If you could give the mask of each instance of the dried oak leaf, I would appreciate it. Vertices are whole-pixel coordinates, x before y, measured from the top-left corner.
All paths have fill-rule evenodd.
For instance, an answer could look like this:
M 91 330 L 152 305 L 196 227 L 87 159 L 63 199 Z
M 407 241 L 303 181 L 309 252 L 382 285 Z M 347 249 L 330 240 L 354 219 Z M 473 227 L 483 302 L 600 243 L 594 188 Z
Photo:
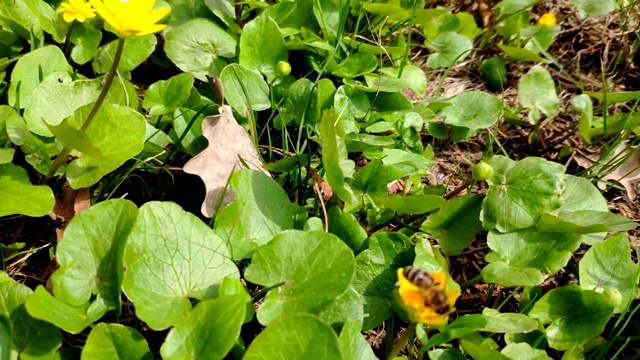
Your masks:
M 602 180 L 608 180 L 620 183 L 625 189 L 629 199 L 634 200 L 637 194 L 634 184 L 640 182 L 640 151 L 635 151 L 635 147 L 629 147 L 625 141 L 614 150 L 614 154 L 612 158 L 619 159 L 623 156 L 627 156 L 631 152 L 635 152 L 630 156 L 617 168 L 602 178 Z M 593 153 L 585 151 L 579 151 L 574 158 L 577 164 L 584 168 L 588 168 L 600 159 L 600 154 Z M 597 186 L 601 189 L 606 189 L 606 183 L 602 182 L 598 182 Z
M 231 107 L 223 104 L 220 108 L 220 115 L 206 117 L 202 123 L 202 132 L 209 144 L 204 150 L 186 163 L 183 170 L 187 173 L 199 176 L 204 182 L 206 189 L 206 196 L 201 208 L 202 215 L 211 218 L 216 210 L 221 196 L 223 195 L 221 207 L 227 205 L 234 200 L 232 189 L 227 187 L 228 180 L 233 171 L 246 168 L 245 163 L 250 169 L 259 170 L 270 176 L 270 174 L 261 167 L 261 160 L 251 139 L 244 128 L 238 124 L 233 116 Z

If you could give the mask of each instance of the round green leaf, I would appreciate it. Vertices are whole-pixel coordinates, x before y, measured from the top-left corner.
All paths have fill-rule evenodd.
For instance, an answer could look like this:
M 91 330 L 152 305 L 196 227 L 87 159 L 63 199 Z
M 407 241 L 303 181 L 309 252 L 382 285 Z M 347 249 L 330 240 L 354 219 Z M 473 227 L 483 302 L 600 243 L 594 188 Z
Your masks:
M 201 299 L 213 298 L 216 294 L 218 286 L 225 277 L 239 278 L 239 274 L 235 264 L 231 261 L 224 241 L 215 235 L 209 227 L 193 215 L 184 211 L 177 204 L 166 202 L 149 202 L 142 206 L 134 227 L 127 240 L 124 257 L 125 269 L 123 283 L 123 291 L 135 304 L 137 316 L 155 330 L 161 330 L 177 324 L 191 309 L 190 298 Z
M 8 94 L 8 101 L 11 106 L 22 108 L 27 104 L 33 91 L 42 80 L 51 74 L 57 71 L 61 71 L 70 72 L 72 69 L 61 50 L 55 46 L 45 46 L 28 53 L 20 58 L 16 64 L 11 74 L 11 79 Z
M 603 16 L 609 13 L 614 10 L 618 9 L 618 4 L 613 0 L 572 0 L 572 4 L 576 7 L 578 11 L 579 17 L 583 19 L 587 17 L 598 17 Z
M 160 351 L 163 359 L 167 360 L 190 359 L 213 360 L 222 360 L 235 344 L 240 334 L 241 327 L 245 316 L 245 303 L 243 297 L 239 295 L 229 295 L 210 300 L 204 300 L 197 304 L 182 321 L 170 331 Z
M 364 319 L 363 330 L 367 330 L 381 325 L 393 312 L 394 301 L 392 296 L 397 280 L 397 269 L 411 263 L 414 256 L 413 246 L 408 244 L 407 240 L 403 235 L 396 233 L 377 233 L 368 238 L 366 244 L 369 246 L 356 257 L 356 273 L 352 287 L 363 297 L 364 305 L 364 313 L 369 314 Z
M 557 350 L 567 350 L 575 346 L 580 346 L 601 333 L 613 313 L 614 308 L 602 294 L 589 290 L 583 290 L 576 284 L 572 284 L 551 290 L 536 303 L 528 316 L 538 319 L 544 324 L 549 324 L 545 331 L 546 337 L 550 347 Z
M 53 135 L 46 125 L 58 125 L 66 118 L 70 116 L 79 108 L 95 101 L 100 93 L 100 80 L 80 80 L 72 81 L 71 77 L 67 71 L 60 71 L 47 76 L 33 91 L 24 111 L 24 117 L 29 129 L 38 135 L 50 137 Z
M 97 359 L 123 359 L 153 360 L 153 356 L 144 337 L 137 330 L 120 324 L 104 323 L 100 323 L 92 329 L 87 339 L 80 358 L 84 360 Z
M 258 312 L 258 318 L 261 323 L 267 325 L 286 315 L 301 313 L 319 313 L 347 290 L 355 271 L 355 260 L 352 252 L 347 245 L 334 235 L 327 233 L 290 230 L 277 235 L 272 241 L 256 250 L 251 263 L 245 272 L 245 278 L 253 283 L 267 287 L 282 284 L 282 286 L 269 292 Z
M 482 224 L 479 218 L 480 214 L 481 206 L 484 197 L 477 195 L 469 194 L 464 196 L 454 198 L 446 202 L 438 212 L 431 214 L 423 224 L 421 228 L 429 233 L 434 237 L 439 239 L 439 243 L 443 252 L 449 256 L 458 255 L 471 244 L 475 235 L 482 230 Z M 426 196 L 435 196 L 433 195 L 423 195 Z
M 254 339 L 247 351 L 243 359 L 247 360 L 278 359 L 293 359 L 338 360 L 343 359 L 340 349 L 337 335 L 330 327 L 315 316 L 310 314 L 299 314 L 287 317 L 269 326 Z
M 339 340 L 343 356 L 344 359 L 363 360 L 374 360 L 378 359 L 375 355 L 371 347 L 361 332 L 361 326 L 360 322 L 352 321 L 347 321 L 341 331 Z
M 63 239 L 57 247 L 56 260 L 60 267 L 56 270 L 51 278 L 55 296 L 62 301 L 72 306 L 81 306 L 88 302 L 92 296 L 96 296 L 96 301 L 103 301 L 109 309 L 115 309 L 119 314 L 121 304 L 122 258 L 125 242 L 137 216 L 138 210 L 135 204 L 127 200 L 119 199 L 113 199 L 98 204 L 82 212 L 73 218 L 65 230 Z
M 28 173 L 23 168 L 9 163 L 4 164 L 0 164 L 0 198 L 3 199 L 0 203 L 0 216 L 20 214 L 37 217 L 45 215 L 50 212 L 55 204 L 55 200 L 52 189 L 45 185 L 34 186 L 30 182 Z
M 518 360 L 553 360 L 547 354 L 544 350 L 533 348 L 530 344 L 526 343 L 510 343 L 502 349 L 501 353 L 511 359 Z
M 135 69 L 147 59 L 155 49 L 157 40 L 154 34 L 142 36 L 131 36 L 126 38 L 121 58 L 118 64 L 118 71 L 123 72 L 129 72 Z M 93 68 L 96 73 L 103 74 L 107 73 L 112 66 L 119 40 L 115 40 L 98 49 L 98 53 L 93 63 Z
M 431 47 L 435 52 L 428 57 L 426 65 L 430 68 L 445 68 L 450 67 L 463 60 L 470 52 L 474 48 L 471 40 L 467 37 L 454 32 L 442 32 L 436 36 L 433 40 L 427 40 L 427 46 Z
M 29 314 L 34 317 L 51 323 L 67 332 L 74 334 L 78 334 L 88 326 L 102 317 L 108 309 L 103 301 L 95 301 L 90 304 L 86 303 L 78 307 L 67 304 L 54 297 L 40 284 L 27 300 L 26 305 Z
M 329 232 L 334 234 L 341 238 L 356 254 L 359 251 L 367 237 L 367 234 L 364 228 L 358 222 L 354 215 L 345 213 L 341 210 L 339 206 L 332 206 L 327 212 L 329 228 Z
M 288 61 L 288 56 L 283 37 L 277 24 L 270 18 L 266 16 L 260 16 L 255 19 L 244 26 L 239 45 L 240 49 L 239 64 L 248 68 L 257 70 L 266 76 L 270 83 L 278 76 L 277 69 L 277 63 L 280 61 Z
M 76 189 L 90 186 L 96 183 L 105 175 L 116 169 L 126 161 L 139 153 L 143 148 L 145 137 L 146 121 L 143 115 L 129 107 L 111 104 L 103 104 L 86 132 L 89 141 L 102 153 L 103 159 L 87 156 L 81 153 L 79 157 L 70 163 L 67 168 L 66 175 L 72 188 Z M 72 117 L 68 118 L 65 123 L 79 129 L 88 114 L 90 106 L 86 106 L 77 110 Z
M 300 207 L 291 203 L 282 187 L 274 180 L 260 172 L 249 170 L 234 171 L 229 181 L 235 196 L 234 202 L 221 210 L 217 216 L 214 226 L 217 235 L 229 241 L 233 258 L 240 259 L 251 257 L 256 249 L 270 241 L 277 234 L 285 230 L 293 228 L 294 218 L 300 214 Z
M 615 306 L 614 313 L 624 312 L 632 300 L 637 299 L 640 295 L 640 291 L 638 287 L 638 283 L 640 279 L 640 269 L 631 258 L 628 239 L 625 233 L 615 235 L 601 243 L 595 245 L 589 249 L 580 262 L 580 287 L 586 290 L 594 290 L 599 292 L 603 292 L 609 290 L 618 290 L 622 296 L 622 301 Z
M 527 333 L 533 331 L 538 327 L 538 322 L 523 314 L 511 313 L 501 313 L 496 310 L 489 308 L 485 308 L 481 314 L 469 314 L 459 317 L 450 325 L 445 328 L 442 332 L 432 336 L 423 348 L 430 348 L 447 343 L 454 339 L 458 339 L 472 333 L 481 331 L 485 332 L 504 333 Z
M 26 309 L 24 304 L 28 297 L 32 294 L 32 290 L 26 286 L 16 282 L 7 276 L 5 272 L 0 272 L 6 279 L 0 279 L 0 316 L 6 319 L 10 320 L 9 331 L 13 333 L 9 349 L 12 347 L 19 353 L 22 358 L 27 358 L 36 357 L 48 354 L 59 348 L 62 342 L 62 337 L 59 329 L 47 322 L 36 319 L 29 314 Z
M 485 282 L 499 284 L 509 287 L 514 286 L 536 286 L 543 282 L 546 278 L 539 269 L 524 267 L 519 267 L 511 266 L 505 262 L 501 261 L 493 261 L 482 269 L 481 274 Z
M 193 75 L 186 73 L 174 76 L 167 80 L 161 80 L 151 85 L 145 92 L 142 106 L 149 110 L 150 114 L 154 116 L 164 114 L 172 111 L 183 105 L 189 98 L 193 85 L 194 79 Z
M 385 92 L 399 92 L 407 87 L 419 96 L 423 96 L 426 90 L 427 84 L 427 78 L 424 71 L 420 68 L 414 65 L 405 65 L 400 76 L 400 67 L 385 67 L 380 70 L 381 74 L 365 74 L 365 80 L 368 88 Z
M 255 71 L 238 64 L 232 64 L 225 67 L 221 72 L 220 76 L 225 92 L 225 97 L 228 103 L 237 111 L 242 112 L 248 109 L 255 111 L 265 110 L 271 108 L 271 102 L 269 98 L 269 88 L 262 75 Z
M 379 61 L 374 55 L 364 52 L 356 52 L 343 60 L 335 67 L 332 70 L 332 74 L 339 77 L 349 78 L 353 78 L 370 73 L 377 68 Z
M 549 72 L 544 68 L 540 66 L 536 66 L 521 78 L 518 84 L 518 97 L 523 107 L 528 108 L 530 112 L 529 119 L 532 124 L 536 123 L 541 119 L 542 115 L 549 117 L 554 116 L 558 111 L 558 97 L 556 93 L 555 84 Z
M 532 226 L 537 223 L 543 213 L 553 211 L 561 206 L 560 197 L 564 189 L 564 167 L 560 164 L 547 161 L 541 158 L 530 157 L 516 162 L 503 156 L 494 156 L 486 161 L 494 170 L 493 176 L 487 180 L 489 189 L 483 202 L 481 216 L 485 229 L 489 230 L 496 229 L 501 232 L 508 232 Z
M 75 45 L 71 51 L 71 57 L 77 64 L 82 65 L 90 61 L 97 56 L 100 43 L 102 36 L 102 32 L 94 29 L 86 22 L 81 23 L 75 23 L 74 28 L 70 35 L 70 41 Z
M 59 149 L 52 141 L 47 141 L 35 135 L 28 129 L 23 118 L 12 108 L 8 106 L 0 106 L 0 118 L 6 119 L 6 133 L 13 144 L 19 146 L 22 151 L 25 155 L 25 160 L 43 175 L 49 171 L 52 162 L 50 158 L 54 153 L 58 153 Z
M 479 91 L 470 91 L 459 94 L 447 101 L 451 104 L 442 110 L 439 115 L 445 118 L 444 124 L 475 130 L 487 128 L 497 123 L 502 114 L 503 104 L 501 100 L 494 96 L 485 92 Z
M 236 40 L 224 30 L 208 19 L 202 18 L 196 18 L 176 27 L 167 33 L 164 49 L 169 59 L 183 71 L 193 74 L 196 78 L 202 81 L 206 81 L 207 76 L 213 77 L 217 76 L 221 68 L 218 57 L 230 58 L 236 56 Z

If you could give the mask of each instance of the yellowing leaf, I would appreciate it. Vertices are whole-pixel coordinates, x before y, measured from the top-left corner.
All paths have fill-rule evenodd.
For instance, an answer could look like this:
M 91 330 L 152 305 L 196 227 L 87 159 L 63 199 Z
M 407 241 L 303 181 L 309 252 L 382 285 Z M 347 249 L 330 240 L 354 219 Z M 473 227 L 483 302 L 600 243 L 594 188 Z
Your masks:
M 185 164 L 183 170 L 187 173 L 199 176 L 205 184 L 206 190 L 206 197 L 201 209 L 204 216 L 212 217 L 222 196 L 221 207 L 233 202 L 233 193 L 231 188 L 226 185 L 232 172 L 239 169 L 248 168 L 262 171 L 266 174 L 270 175 L 266 170 L 262 169 L 261 161 L 253 143 L 245 129 L 238 125 L 234 117 L 230 106 L 224 105 L 220 107 L 220 115 L 206 117 L 202 124 L 202 133 L 209 143 L 208 147 Z

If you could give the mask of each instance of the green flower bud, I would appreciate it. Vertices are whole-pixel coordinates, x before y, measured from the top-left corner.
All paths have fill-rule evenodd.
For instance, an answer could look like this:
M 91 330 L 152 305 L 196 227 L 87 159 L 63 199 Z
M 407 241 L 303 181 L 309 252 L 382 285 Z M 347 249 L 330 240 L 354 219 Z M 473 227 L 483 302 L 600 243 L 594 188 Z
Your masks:
M 606 288 L 602 293 L 609 302 L 609 303 L 615 307 L 619 306 L 622 302 L 622 296 L 619 290 L 618 290 L 614 288 Z
M 289 63 L 285 61 L 279 61 L 277 64 L 277 68 L 276 70 L 278 75 L 281 76 L 287 76 L 291 71 L 291 67 Z
M 473 179 L 478 180 L 486 180 L 490 178 L 493 174 L 494 171 L 492 167 L 488 164 L 484 162 L 480 162 L 473 167 L 472 171 L 472 175 Z

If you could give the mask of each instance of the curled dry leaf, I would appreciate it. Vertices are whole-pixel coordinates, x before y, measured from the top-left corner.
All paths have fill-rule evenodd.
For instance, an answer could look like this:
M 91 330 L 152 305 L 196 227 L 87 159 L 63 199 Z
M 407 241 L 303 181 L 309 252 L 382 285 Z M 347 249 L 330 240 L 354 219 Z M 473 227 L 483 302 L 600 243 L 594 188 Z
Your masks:
M 629 198 L 632 200 L 636 198 L 637 194 L 635 186 L 640 180 L 640 151 L 636 151 L 636 148 L 628 146 L 626 142 L 622 142 L 615 150 L 611 159 L 620 159 L 627 156 L 633 152 L 620 166 L 602 178 L 602 180 L 608 180 L 620 183 L 625 189 Z M 574 159 L 578 165 L 584 168 L 588 168 L 600 159 L 600 154 L 584 151 L 578 151 Z M 607 185 L 601 181 L 597 185 L 600 189 L 604 189 Z
M 207 217 L 212 217 L 222 196 L 221 208 L 233 201 L 233 193 L 231 188 L 227 188 L 228 180 L 233 171 L 245 168 L 245 164 L 251 169 L 261 171 L 270 176 L 268 172 L 261 167 L 261 160 L 252 141 L 244 128 L 238 124 L 233 116 L 231 107 L 223 104 L 220 108 L 220 115 L 206 117 L 202 124 L 202 132 L 209 144 L 204 150 L 186 163 L 183 170 L 187 173 L 199 176 L 204 182 L 206 189 L 206 196 L 201 208 L 202 214 Z

